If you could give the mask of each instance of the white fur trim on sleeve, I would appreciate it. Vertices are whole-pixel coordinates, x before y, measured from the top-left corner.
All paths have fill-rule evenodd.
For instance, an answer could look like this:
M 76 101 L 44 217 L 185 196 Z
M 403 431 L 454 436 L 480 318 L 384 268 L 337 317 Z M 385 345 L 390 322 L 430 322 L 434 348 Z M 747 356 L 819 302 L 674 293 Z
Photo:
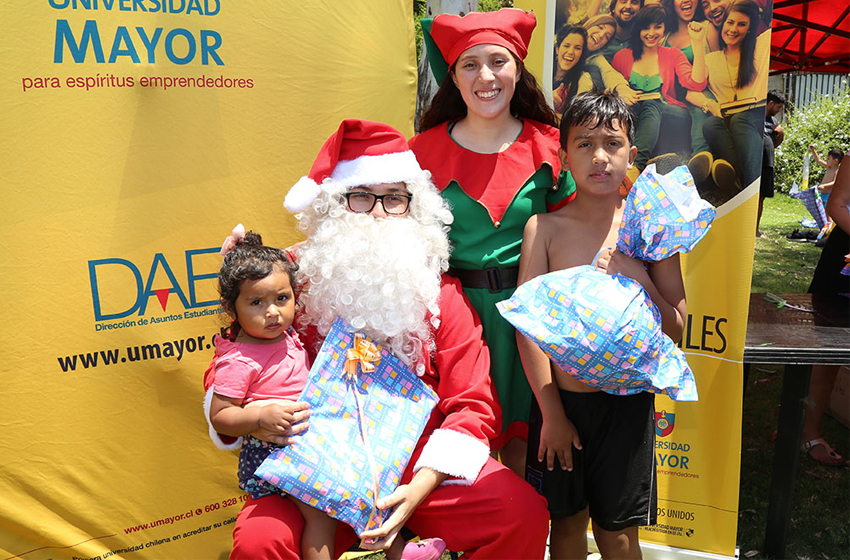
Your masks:
M 321 192 L 321 188 L 315 181 L 304 175 L 296 184 L 291 187 L 284 200 L 284 207 L 292 213 L 296 213 L 301 212 L 306 209 Z
M 484 443 L 466 434 L 457 431 L 446 429 L 438 429 L 432 433 L 421 454 L 414 468 L 414 473 L 421 469 L 426 467 L 459 479 L 453 482 L 457 484 L 470 485 L 474 482 L 489 457 L 489 447 Z
M 210 440 L 220 449 L 227 451 L 231 451 L 239 449 L 242 443 L 242 437 L 237 438 L 233 443 L 229 444 L 224 442 L 214 428 L 213 428 L 210 417 L 210 411 L 213 392 L 213 388 L 211 386 L 210 389 L 206 392 L 203 406 L 204 410 L 204 414 L 208 425 Z

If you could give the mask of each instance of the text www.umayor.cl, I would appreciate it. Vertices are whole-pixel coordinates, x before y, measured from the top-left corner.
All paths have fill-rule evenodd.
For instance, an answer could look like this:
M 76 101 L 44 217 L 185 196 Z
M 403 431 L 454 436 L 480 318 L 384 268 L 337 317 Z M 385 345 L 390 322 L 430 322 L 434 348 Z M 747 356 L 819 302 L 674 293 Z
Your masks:
M 209 350 L 212 346 L 210 342 L 206 342 L 207 335 L 198 335 L 182 339 L 171 341 L 126 347 L 125 351 L 117 348 L 57 357 L 58 362 L 63 372 L 75 371 L 79 365 L 84 369 L 113 365 L 121 363 L 167 358 L 176 358 L 179 362 L 185 354 L 203 350 Z

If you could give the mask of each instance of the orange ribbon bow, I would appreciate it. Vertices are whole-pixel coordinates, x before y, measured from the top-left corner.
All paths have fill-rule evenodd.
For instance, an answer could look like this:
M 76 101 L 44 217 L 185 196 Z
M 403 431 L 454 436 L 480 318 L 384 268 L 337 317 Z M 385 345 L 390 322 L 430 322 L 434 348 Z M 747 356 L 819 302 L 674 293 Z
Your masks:
M 361 371 L 365 373 L 371 373 L 380 362 L 380 348 L 372 342 L 366 339 L 362 333 L 355 333 L 352 347 L 346 351 L 346 361 L 344 369 L 344 373 L 348 379 L 354 381 L 357 376 L 357 365 L 360 364 Z

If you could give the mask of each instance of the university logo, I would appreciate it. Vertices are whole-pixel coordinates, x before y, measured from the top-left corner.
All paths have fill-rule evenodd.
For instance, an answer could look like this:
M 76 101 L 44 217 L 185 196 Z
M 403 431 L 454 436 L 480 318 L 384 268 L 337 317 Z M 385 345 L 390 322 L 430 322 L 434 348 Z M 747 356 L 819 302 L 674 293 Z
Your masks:
M 198 272 L 196 261 L 200 255 L 219 252 L 218 248 L 185 250 L 185 276 L 178 274 L 162 253 L 156 253 L 150 263 L 139 263 L 121 258 L 108 258 L 88 261 L 88 266 L 94 315 L 97 322 L 119 319 L 132 315 L 145 316 L 152 297 L 163 311 L 167 311 L 172 295 L 179 299 L 179 304 L 186 310 L 219 305 L 218 299 L 198 302 L 197 289 L 202 281 L 210 281 L 216 279 L 219 270 Z
M 671 434 L 674 428 L 675 418 L 675 414 L 666 412 L 662 410 L 661 412 L 655 412 L 655 429 L 657 437 L 665 437 Z

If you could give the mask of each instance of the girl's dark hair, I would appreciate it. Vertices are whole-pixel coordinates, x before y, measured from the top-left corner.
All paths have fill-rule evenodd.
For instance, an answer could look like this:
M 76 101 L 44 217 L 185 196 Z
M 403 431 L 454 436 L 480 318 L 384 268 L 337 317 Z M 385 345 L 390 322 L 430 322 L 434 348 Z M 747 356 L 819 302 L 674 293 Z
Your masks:
M 643 44 L 640 37 L 641 31 L 648 28 L 652 24 L 665 24 L 665 31 L 666 33 L 667 12 L 662 6 L 654 4 L 641 8 L 635 17 L 629 39 L 629 46 L 632 51 L 634 60 L 637 61 L 642 57 L 643 51 Z
M 734 86 L 737 90 L 743 88 L 750 84 L 755 78 L 755 51 L 760 14 L 759 5 L 753 0 L 737 0 L 730 4 L 724 16 L 724 23 L 729 14 L 734 11 L 749 17 L 749 27 L 740 49 L 740 58 L 737 82 Z M 722 37 L 722 28 L 721 26 L 720 46 L 725 49 L 726 45 Z
M 675 0 L 662 0 L 661 5 L 665 10 L 667 14 L 667 20 L 665 23 L 665 28 L 668 34 L 673 33 L 678 29 L 679 23 L 679 19 L 675 7 Z M 701 0 L 693 0 L 694 10 L 693 22 L 700 22 L 705 21 L 704 9 L 703 9 Z
M 626 103 L 615 93 L 605 93 L 596 90 L 582 93 L 573 98 L 562 117 L 560 125 L 560 145 L 562 149 L 567 150 L 569 129 L 573 126 L 588 126 L 591 130 L 603 125 L 607 128 L 613 129 L 616 120 L 618 127 L 626 131 L 629 143 L 632 146 L 635 130 L 634 118 Z
M 567 96 L 565 101 L 568 103 L 571 98 L 575 95 L 578 88 L 578 83 L 581 76 L 585 69 L 585 62 L 588 55 L 587 45 L 588 41 L 587 31 L 582 27 L 570 24 L 565 24 L 558 32 L 556 36 L 555 47 L 555 65 L 556 72 L 553 87 L 555 90 L 561 84 L 566 85 Z M 558 57 L 557 52 L 562 42 L 571 34 L 577 34 L 581 36 L 584 42 L 580 57 L 576 64 L 569 70 L 562 74 L 557 63 Z
M 277 267 L 287 273 L 291 287 L 295 289 L 295 273 L 297 266 L 284 250 L 263 245 L 261 236 L 250 230 L 235 247 L 225 255 L 218 277 L 218 290 L 221 297 L 221 303 L 226 311 L 235 312 L 235 304 L 240 292 L 242 280 L 259 280 L 265 278 Z M 237 319 L 233 319 L 228 332 L 222 331 L 222 336 L 227 336 L 230 340 L 234 340 L 240 329 Z
M 517 65 L 520 77 L 511 100 L 510 109 L 512 115 L 519 117 L 537 121 L 557 128 L 557 117 L 548 103 L 535 78 L 518 58 L 511 53 Z M 442 81 L 438 90 L 428 107 L 420 118 L 420 133 L 446 122 L 458 120 L 466 116 L 467 108 L 458 89 L 452 79 L 456 66 L 456 62 Z

